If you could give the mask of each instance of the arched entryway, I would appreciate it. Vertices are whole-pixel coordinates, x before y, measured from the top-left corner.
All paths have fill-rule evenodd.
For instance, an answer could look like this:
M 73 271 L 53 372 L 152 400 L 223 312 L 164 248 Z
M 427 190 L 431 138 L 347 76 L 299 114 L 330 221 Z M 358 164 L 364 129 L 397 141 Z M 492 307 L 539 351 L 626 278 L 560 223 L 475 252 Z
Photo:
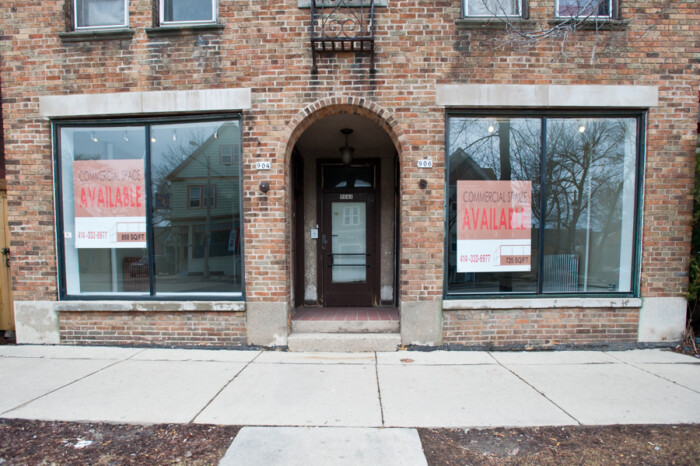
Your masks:
M 399 264 L 398 250 L 399 200 L 399 151 L 396 137 L 389 122 L 370 110 L 350 105 L 337 105 L 317 111 L 308 116 L 297 129 L 289 155 L 292 244 L 292 332 L 341 333 L 345 334 L 360 333 L 399 334 L 398 304 Z M 306 325 L 298 320 L 307 320 L 315 323 Z

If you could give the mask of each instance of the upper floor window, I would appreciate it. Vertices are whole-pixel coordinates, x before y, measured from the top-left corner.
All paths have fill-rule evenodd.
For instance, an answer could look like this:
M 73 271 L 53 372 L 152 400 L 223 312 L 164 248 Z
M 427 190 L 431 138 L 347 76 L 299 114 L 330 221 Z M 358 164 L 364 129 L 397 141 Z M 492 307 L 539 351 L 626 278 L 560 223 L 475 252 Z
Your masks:
M 524 0 L 464 0 L 464 17 L 479 17 L 502 16 L 522 16 L 522 4 Z
M 559 17 L 592 17 L 609 18 L 613 17 L 613 0 L 556 0 L 556 15 Z
M 217 18 L 217 0 L 161 0 L 160 5 L 160 25 L 178 25 L 196 23 L 209 23 L 216 22 Z
M 127 27 L 128 23 L 128 13 L 127 0 L 74 0 L 75 29 Z

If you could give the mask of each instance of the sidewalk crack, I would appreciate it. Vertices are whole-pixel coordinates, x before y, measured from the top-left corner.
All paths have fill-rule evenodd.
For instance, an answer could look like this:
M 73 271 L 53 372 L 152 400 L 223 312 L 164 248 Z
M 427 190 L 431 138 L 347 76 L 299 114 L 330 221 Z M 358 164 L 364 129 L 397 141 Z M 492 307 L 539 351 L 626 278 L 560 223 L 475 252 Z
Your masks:
M 382 397 L 380 385 L 378 369 L 378 357 L 377 352 L 374 352 L 375 360 L 375 373 L 377 386 L 379 406 L 380 407 L 381 423 L 382 426 L 385 427 L 385 423 Z
M 19 405 L 0 413 L 0 417 L 15 410 L 17 410 L 31 403 L 47 396 L 60 390 L 76 383 L 114 366 L 129 360 L 147 350 L 149 348 L 145 348 L 133 354 L 126 358 L 118 360 L 113 363 L 103 367 L 85 375 L 49 391 Z M 84 361 L 91 359 L 79 358 L 69 358 L 72 360 L 80 360 Z M 45 358 L 48 359 L 67 359 L 65 358 Z
M 494 357 L 494 358 L 499 365 L 512 374 L 517 378 L 530 387 L 538 393 L 544 398 L 552 404 L 559 409 L 573 420 L 579 425 L 583 425 L 578 419 L 557 403 L 551 399 L 542 391 L 537 388 L 511 369 L 505 366 L 501 361 Z M 489 352 L 490 356 L 492 354 Z
M 697 390 L 655 373 L 631 363 L 616 357 L 609 353 L 605 353 L 624 364 L 649 374 L 670 383 L 686 389 L 695 393 L 700 394 L 700 390 Z M 658 364 L 665 365 L 669 364 L 673 365 L 680 364 L 684 365 L 688 363 L 682 362 L 684 363 L 659 363 Z M 645 363 L 648 364 L 657 364 L 657 363 Z M 637 363 L 640 364 L 646 364 L 644 363 Z
M 237 372 L 233 376 L 229 381 L 220 388 L 217 392 L 186 424 L 192 424 L 213 401 L 249 366 L 258 358 L 261 356 L 262 352 L 261 350 L 258 354 L 247 363 Z

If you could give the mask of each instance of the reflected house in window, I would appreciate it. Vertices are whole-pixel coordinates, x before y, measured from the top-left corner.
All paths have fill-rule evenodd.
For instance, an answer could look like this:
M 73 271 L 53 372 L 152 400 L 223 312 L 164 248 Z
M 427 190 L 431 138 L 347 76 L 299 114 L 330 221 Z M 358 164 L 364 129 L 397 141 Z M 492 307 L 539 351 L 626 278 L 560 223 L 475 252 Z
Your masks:
M 183 160 L 159 180 L 154 180 L 156 207 L 154 218 L 154 230 L 156 242 L 156 253 L 170 258 L 166 266 L 170 269 L 157 271 L 191 277 L 217 277 L 239 283 L 241 279 L 241 259 L 240 190 L 240 134 L 237 124 L 225 123 L 203 141 L 196 140 L 184 141 L 178 145 L 180 152 L 187 149 L 192 151 L 183 155 L 173 154 L 172 159 Z M 221 153 L 233 155 L 230 157 L 221 157 Z M 165 162 L 162 166 L 174 166 Z

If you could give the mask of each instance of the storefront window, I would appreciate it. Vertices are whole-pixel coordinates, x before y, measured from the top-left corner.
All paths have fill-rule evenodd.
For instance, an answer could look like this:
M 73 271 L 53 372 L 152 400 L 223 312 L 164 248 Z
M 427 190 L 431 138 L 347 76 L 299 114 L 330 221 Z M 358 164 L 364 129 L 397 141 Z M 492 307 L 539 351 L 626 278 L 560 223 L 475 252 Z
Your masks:
M 241 294 L 242 284 L 240 190 L 240 129 L 238 120 L 172 123 L 146 122 L 139 124 L 81 126 L 68 124 L 57 126 L 59 142 L 61 183 L 59 187 L 61 203 L 63 248 L 63 295 L 110 295 L 133 294 L 147 296 Z M 236 157 L 229 163 L 221 163 L 220 145 L 237 146 Z M 197 194 L 197 207 L 192 209 L 193 193 Z
M 631 293 L 633 289 L 636 217 L 638 118 L 564 118 L 542 117 L 515 118 L 503 116 L 476 118 L 452 116 L 449 121 L 448 168 L 448 195 L 447 294 L 464 294 Z

